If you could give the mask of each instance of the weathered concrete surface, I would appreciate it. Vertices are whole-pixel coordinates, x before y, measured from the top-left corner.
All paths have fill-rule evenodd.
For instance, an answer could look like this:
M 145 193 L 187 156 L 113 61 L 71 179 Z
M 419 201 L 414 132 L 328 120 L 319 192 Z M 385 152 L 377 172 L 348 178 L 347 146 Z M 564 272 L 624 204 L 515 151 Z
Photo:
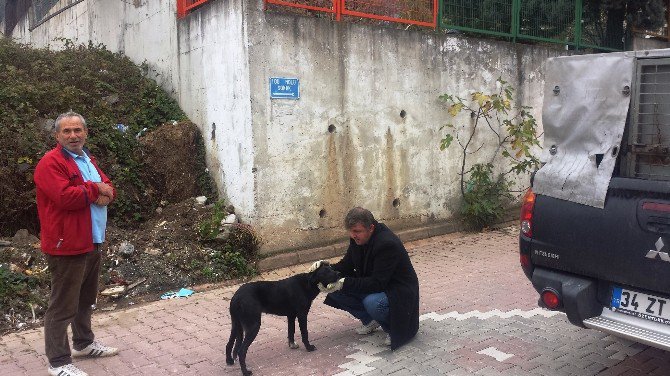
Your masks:
M 521 271 L 518 259 L 518 229 L 510 228 L 478 234 L 452 234 L 406 244 L 420 281 L 421 317 L 419 333 L 413 341 L 393 352 L 383 345 L 384 335 L 379 331 L 369 336 L 359 336 L 352 331 L 359 324 L 347 314 L 322 304 L 323 295 L 315 300 L 309 318 L 310 341 L 317 347 L 317 351 L 289 350 L 286 341 L 286 318 L 264 315 L 260 333 L 250 348 L 247 363 L 256 376 L 337 375 L 341 376 L 422 375 L 505 375 L 516 376 L 577 375 L 666 375 L 670 362 L 670 353 L 652 349 L 592 330 L 584 329 L 569 324 L 565 316 L 536 308 L 537 294 Z M 196 293 L 189 298 L 155 302 L 118 312 L 101 312 L 94 315 L 94 329 L 99 340 L 122 349 L 117 358 L 77 359 L 74 363 L 92 375 L 240 375 L 239 365 L 226 366 L 224 353 L 229 334 L 228 302 L 238 285 Z M 0 337 L 0 375 L 46 375 L 42 330 L 31 330 Z M 259 279 L 274 280 L 305 271 L 309 263 L 262 274 Z
M 519 95 L 519 104 L 531 105 L 538 120 L 542 103 L 543 65 L 546 58 L 566 53 L 557 48 L 524 45 L 438 33 L 431 30 L 406 30 L 263 11 L 262 0 L 211 1 L 181 20 L 176 20 L 174 0 L 124 1 L 90 0 L 75 6 L 29 33 L 27 20 L 17 27 L 12 37 L 39 46 L 58 46 L 57 36 L 83 42 L 105 43 L 112 51 L 121 51 L 138 63 L 146 61 L 152 76 L 175 96 L 206 138 L 208 166 L 222 193 L 244 221 L 256 225 L 265 241 L 262 252 L 266 254 L 286 250 L 325 246 L 343 240 L 340 226 L 344 213 L 355 205 L 365 206 L 396 230 L 442 226 L 453 220 L 459 206 L 458 173 L 461 159 L 456 145 L 444 152 L 439 151 L 440 127 L 450 120 L 445 107 L 437 98 L 444 92 L 465 97 L 473 91 L 492 91 L 499 76 L 512 83 Z M 270 100 L 269 77 L 299 77 L 302 97 L 298 100 Z M 469 162 L 491 161 L 494 146 L 484 134 L 473 142 L 482 149 Z M 470 120 L 466 113 L 457 120 L 466 125 Z M 507 167 L 496 161 L 498 172 Z M 518 177 L 525 184 L 527 176 Z
M 450 93 L 465 97 L 474 90 L 493 91 L 498 76 L 510 81 L 520 94 L 520 102 L 541 109 L 542 67 L 545 59 L 560 53 L 554 49 L 448 36 L 429 32 L 388 29 L 354 23 L 333 23 L 328 20 L 262 12 L 252 9 L 249 13 L 249 34 L 254 42 L 249 48 L 250 68 L 256 72 L 251 78 L 252 110 L 257 172 L 256 223 L 269 230 L 265 233 L 267 253 L 277 249 L 338 240 L 341 220 L 348 209 L 357 204 L 366 207 L 395 229 L 430 226 L 452 219 L 459 206 L 458 176 L 460 159 L 457 146 L 445 152 L 439 151 L 440 127 L 449 120 L 446 109 L 438 99 L 439 94 Z M 301 78 L 301 100 L 269 100 L 267 78 L 274 75 Z M 490 161 L 494 145 L 478 138 L 477 145 L 485 144 L 473 162 Z

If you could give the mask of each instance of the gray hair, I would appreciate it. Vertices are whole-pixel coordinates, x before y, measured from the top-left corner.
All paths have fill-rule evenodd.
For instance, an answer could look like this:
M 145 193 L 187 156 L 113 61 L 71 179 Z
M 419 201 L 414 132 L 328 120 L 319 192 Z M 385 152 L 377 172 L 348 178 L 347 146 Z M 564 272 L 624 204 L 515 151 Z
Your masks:
M 360 207 L 355 207 L 348 212 L 344 220 L 344 225 L 346 229 L 350 229 L 359 223 L 368 229 L 371 225 L 377 223 L 372 213 L 368 210 L 364 208 Z
M 78 117 L 85 129 L 87 129 L 86 121 L 83 116 L 71 110 L 70 111 L 60 114 L 57 118 L 55 122 L 54 128 L 54 132 L 58 132 L 59 130 L 61 121 L 65 118 L 74 117 Z

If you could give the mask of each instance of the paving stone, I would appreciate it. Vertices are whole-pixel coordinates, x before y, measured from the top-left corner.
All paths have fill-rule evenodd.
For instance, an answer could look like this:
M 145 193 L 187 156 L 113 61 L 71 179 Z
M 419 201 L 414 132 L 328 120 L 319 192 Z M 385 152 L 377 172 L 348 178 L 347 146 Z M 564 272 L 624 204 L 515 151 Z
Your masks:
M 375 370 L 379 370 L 380 371 L 384 374 L 391 374 L 400 370 L 406 370 L 404 364 L 407 362 L 402 362 L 404 363 L 394 363 L 376 364 L 373 366 Z
M 518 238 L 514 230 L 498 230 L 475 234 L 452 234 L 406 244 L 421 283 L 421 319 L 419 333 L 414 341 L 394 351 L 383 345 L 383 332 L 358 337 L 352 330 L 359 324 L 347 314 L 324 305 L 322 295 L 314 301 L 309 318 L 310 339 L 317 347 L 317 351 L 289 350 L 286 345 L 286 319 L 264 315 L 261 331 L 249 350 L 247 362 L 255 376 L 351 375 L 490 375 L 494 376 L 563 375 L 665 375 L 670 368 L 670 354 L 593 330 L 579 328 L 570 324 L 564 314 L 540 309 L 536 306 L 537 294 L 518 266 Z M 127 376 L 142 375 L 240 375 L 239 365 L 225 365 L 225 347 L 229 333 L 228 303 L 238 284 L 197 293 L 187 299 L 159 301 L 120 311 L 94 313 L 94 326 L 97 338 L 122 349 L 118 357 L 82 360 L 77 363 L 90 374 Z M 0 336 L 0 375 L 31 375 L 46 374 L 42 328 Z M 277 280 L 305 270 L 311 262 L 263 273 L 255 280 Z M 281 262 L 326 256 L 338 251 L 328 247 L 301 255 L 285 255 Z M 478 352 L 490 347 L 514 356 L 500 361 Z

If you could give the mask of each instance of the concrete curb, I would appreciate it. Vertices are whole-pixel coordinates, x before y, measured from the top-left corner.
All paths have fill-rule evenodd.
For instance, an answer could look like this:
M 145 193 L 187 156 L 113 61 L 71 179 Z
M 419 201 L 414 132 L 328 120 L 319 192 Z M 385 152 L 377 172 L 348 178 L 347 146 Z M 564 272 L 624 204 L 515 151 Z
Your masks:
M 257 266 L 259 272 L 264 272 L 272 270 L 310 262 L 318 260 L 325 260 L 344 255 L 348 246 L 349 242 L 345 241 L 322 247 L 292 251 L 271 256 L 258 261 Z M 404 243 L 425 239 L 433 237 L 467 230 L 467 227 L 461 223 L 455 222 L 443 222 L 423 227 L 398 231 L 396 233 Z M 508 215 L 505 221 L 492 227 L 499 228 L 514 224 L 517 220 L 510 215 Z M 514 214 L 516 217 L 516 210 Z

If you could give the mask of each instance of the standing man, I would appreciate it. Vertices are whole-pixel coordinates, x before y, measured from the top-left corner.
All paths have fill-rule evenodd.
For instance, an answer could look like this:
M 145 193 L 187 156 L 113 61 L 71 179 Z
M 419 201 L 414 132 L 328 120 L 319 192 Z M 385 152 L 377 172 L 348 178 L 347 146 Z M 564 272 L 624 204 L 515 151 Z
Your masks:
M 360 335 L 369 334 L 380 326 L 387 334 L 385 342 L 393 350 L 408 342 L 416 335 L 419 325 L 419 288 L 418 279 L 407 252 L 399 238 L 385 225 L 376 221 L 370 211 L 359 206 L 349 211 L 345 218 L 344 224 L 350 235 L 350 244 L 344 257 L 332 267 L 344 275 L 342 279 L 321 289 L 328 293 L 325 304 L 348 312 L 361 321 L 363 325 L 355 331 Z M 322 261 L 316 261 L 310 269 L 317 268 Z
M 87 376 L 87 374 L 72 364 L 72 356 L 84 356 L 99 357 L 117 355 L 118 349 L 105 346 L 95 341 L 91 326 L 92 305 L 96 302 L 101 261 L 100 244 L 104 242 L 107 216 L 107 206 L 115 198 L 115 191 L 110 180 L 99 168 L 95 160 L 84 146 L 87 136 L 86 120 L 80 115 L 72 111 L 59 115 L 55 123 L 55 135 L 58 145 L 44 156 L 36 167 L 34 177 L 37 194 L 37 205 L 41 229 L 41 247 L 46 256 L 51 276 L 51 292 L 49 304 L 44 319 L 45 351 L 49 361 L 48 374 L 62 376 Z M 71 323 L 73 348 L 71 352 L 67 334 L 67 328 Z

